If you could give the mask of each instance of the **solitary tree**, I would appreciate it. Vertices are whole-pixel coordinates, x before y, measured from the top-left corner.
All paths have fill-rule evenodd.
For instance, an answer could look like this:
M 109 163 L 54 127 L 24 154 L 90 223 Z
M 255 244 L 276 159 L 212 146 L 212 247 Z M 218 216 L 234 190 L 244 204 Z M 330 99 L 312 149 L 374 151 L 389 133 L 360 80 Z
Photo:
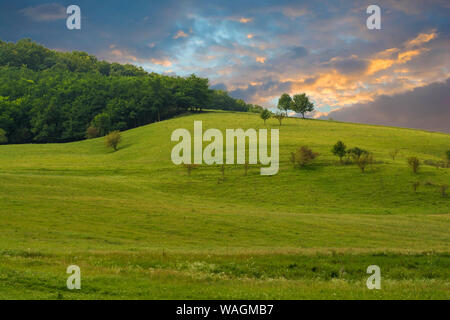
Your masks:
M 5 130 L 4 130 L 0 128 L 0 144 L 6 144 L 8 141 Z
M 358 166 L 364 174 L 365 169 L 368 165 L 373 163 L 373 155 L 367 151 L 363 149 L 356 147 L 353 148 L 348 150 L 347 153 Z
M 373 155 L 370 153 L 367 152 L 360 155 L 360 156 L 355 159 L 355 161 L 356 163 L 363 173 L 364 173 L 366 167 L 371 164 L 373 163 Z
M 270 118 L 271 117 L 271 113 L 268 109 L 264 109 L 260 114 L 261 119 L 265 120 L 264 121 L 264 124 L 266 124 L 266 120 Z
M 417 173 L 420 165 L 420 160 L 416 157 L 409 157 L 407 160 L 408 165 L 411 167 L 414 173 Z
M 395 149 L 391 151 L 390 150 L 389 154 L 393 161 L 395 161 L 396 156 L 398 155 L 399 151 L 398 149 Z
M 107 147 L 110 147 L 114 149 L 114 151 L 116 151 L 118 150 L 118 146 L 121 141 L 121 136 L 119 131 L 114 131 L 110 133 L 105 137 L 105 143 Z
M 282 121 L 285 117 L 285 115 L 281 112 L 277 112 L 273 117 L 277 119 L 279 122 L 280 127 L 282 125 Z
M 299 94 L 295 95 L 294 94 L 292 106 L 293 105 L 292 109 L 297 113 L 298 113 L 302 114 L 302 118 L 305 118 L 305 113 L 314 111 L 314 105 L 309 99 L 304 92 L 303 94 Z
M 278 103 L 278 107 L 281 111 L 285 111 L 286 117 L 288 114 L 288 110 L 292 109 L 293 103 L 292 99 L 289 94 L 285 93 L 284 92 L 280 98 L 279 97 Z
M 332 153 L 340 158 L 340 163 L 342 163 L 342 159 L 346 154 L 346 146 L 342 141 L 338 141 L 333 147 L 332 149 Z

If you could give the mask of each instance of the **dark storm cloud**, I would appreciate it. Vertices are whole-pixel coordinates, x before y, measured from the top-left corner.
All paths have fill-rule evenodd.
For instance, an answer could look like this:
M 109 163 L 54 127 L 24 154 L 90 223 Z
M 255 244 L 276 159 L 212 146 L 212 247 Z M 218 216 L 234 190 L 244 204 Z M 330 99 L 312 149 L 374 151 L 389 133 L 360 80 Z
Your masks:
M 387 125 L 412 128 L 423 129 L 433 131 L 440 131 L 450 133 L 450 78 L 442 83 L 434 83 L 424 87 L 417 88 L 412 91 L 392 96 L 380 96 L 375 101 L 365 104 L 358 104 L 329 113 L 327 118 L 332 118 L 340 121 Z

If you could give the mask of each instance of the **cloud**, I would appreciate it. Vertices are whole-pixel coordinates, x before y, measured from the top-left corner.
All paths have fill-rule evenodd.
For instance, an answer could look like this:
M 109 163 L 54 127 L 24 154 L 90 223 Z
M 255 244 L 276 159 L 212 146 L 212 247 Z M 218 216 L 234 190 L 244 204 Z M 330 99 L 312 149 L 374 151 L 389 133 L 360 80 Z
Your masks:
M 416 46 L 421 45 L 428 42 L 437 37 L 436 28 L 429 33 L 420 33 L 418 36 L 411 40 L 407 42 L 407 45 L 410 46 Z
M 176 35 L 173 36 L 173 39 L 177 39 L 185 37 L 188 37 L 188 33 L 187 35 L 184 31 L 180 30 L 179 30 Z
M 257 62 L 264 64 L 266 60 L 266 58 L 264 57 L 256 57 L 255 61 L 256 59 L 256 63 Z
M 374 101 L 363 104 L 358 104 L 328 113 L 327 117 L 341 121 L 383 125 L 405 127 L 450 133 L 450 78 L 443 82 L 438 82 L 406 92 L 390 96 L 384 95 L 377 97 Z
M 44 4 L 33 7 L 31 6 L 20 10 L 21 13 L 35 21 L 51 21 L 65 19 L 67 16 L 66 12 L 66 8 L 60 4 L 56 3 L 50 3 L 48 4 Z

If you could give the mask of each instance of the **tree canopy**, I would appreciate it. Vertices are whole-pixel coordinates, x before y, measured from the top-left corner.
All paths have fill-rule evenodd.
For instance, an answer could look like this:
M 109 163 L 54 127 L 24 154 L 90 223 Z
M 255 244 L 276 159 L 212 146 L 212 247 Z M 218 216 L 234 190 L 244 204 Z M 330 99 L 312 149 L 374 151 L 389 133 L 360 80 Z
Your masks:
M 23 39 L 16 43 L 0 41 L 0 126 L 8 143 L 30 143 L 64 142 L 84 139 L 87 135 L 87 128 L 94 127 L 100 135 L 105 135 L 112 131 L 129 129 L 176 116 L 187 111 L 201 110 L 205 108 L 239 111 L 256 111 L 258 107 L 230 97 L 227 92 L 211 89 L 208 79 L 192 75 L 186 77 L 168 76 L 147 72 L 141 68 L 133 65 L 106 62 L 84 52 L 59 52 L 48 49 L 28 39 Z

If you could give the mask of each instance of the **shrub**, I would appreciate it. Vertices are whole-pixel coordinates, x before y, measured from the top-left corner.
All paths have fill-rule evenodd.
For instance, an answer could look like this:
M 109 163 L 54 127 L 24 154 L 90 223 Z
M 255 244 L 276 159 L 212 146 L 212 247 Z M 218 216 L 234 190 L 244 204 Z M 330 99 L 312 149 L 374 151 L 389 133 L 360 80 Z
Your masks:
M 393 161 L 395 161 L 395 159 L 399 152 L 399 149 L 395 149 L 391 151 L 390 150 L 389 154 Z
M 342 163 L 342 159 L 346 154 L 346 146 L 342 141 L 338 141 L 333 147 L 332 149 L 332 153 L 336 156 L 338 156 L 340 160 L 341 165 Z
M 305 146 L 301 146 L 295 153 L 292 158 L 295 164 L 299 166 L 300 168 L 303 167 L 313 161 L 319 154 L 312 151 L 309 147 Z
M 373 155 L 367 151 L 358 147 L 354 147 L 354 148 L 348 150 L 347 153 L 348 155 L 353 161 L 361 170 L 363 172 L 365 172 L 365 168 L 370 164 L 370 166 L 373 162 Z
M 448 150 L 445 155 L 446 157 L 447 167 L 450 167 L 450 150 Z
M 420 160 L 416 157 L 409 157 L 407 160 L 408 165 L 411 167 L 414 173 L 417 173 L 420 165 Z
M 364 173 L 365 169 L 367 166 L 372 164 L 373 162 L 373 155 L 370 153 L 366 153 L 368 152 L 361 154 L 358 158 L 354 160 L 363 173 Z
M 272 114 L 271 113 L 268 109 L 264 109 L 260 114 L 261 120 L 262 118 L 264 120 L 264 124 L 266 124 L 266 120 L 270 118 Z
M 365 150 L 358 147 L 354 147 L 354 148 L 348 150 L 347 153 L 350 157 L 354 160 L 364 154 L 365 154 L 369 153 Z
M 94 126 L 89 126 L 86 131 L 86 137 L 87 139 L 91 139 L 96 138 L 100 136 L 100 134 L 97 128 L 93 127 Z
M 6 144 L 8 141 L 6 134 L 6 131 L 0 128 L 0 144 Z
M 118 150 L 118 146 L 121 141 L 121 136 L 119 131 L 114 131 L 110 133 L 105 137 L 105 143 L 107 147 L 110 147 L 114 149 L 114 151 L 116 151 Z
M 277 112 L 279 113 L 276 113 L 273 117 L 279 121 L 279 125 L 281 126 L 282 125 L 282 121 L 286 116 L 281 112 Z
M 444 168 L 448 165 L 443 161 L 428 160 L 424 160 L 423 163 L 426 165 L 433 166 L 437 168 Z

